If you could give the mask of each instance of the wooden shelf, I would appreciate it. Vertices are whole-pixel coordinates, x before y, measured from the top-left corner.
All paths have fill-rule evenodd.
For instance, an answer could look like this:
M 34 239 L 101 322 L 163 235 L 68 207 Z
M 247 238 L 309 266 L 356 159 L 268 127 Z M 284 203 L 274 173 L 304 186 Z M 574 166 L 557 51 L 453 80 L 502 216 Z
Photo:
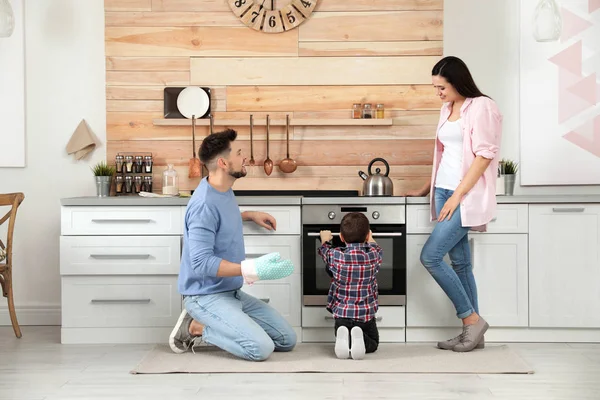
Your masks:
M 294 119 L 290 118 L 290 126 L 389 126 L 393 125 L 393 118 L 377 119 Z M 156 126 L 192 126 L 192 119 L 154 119 L 152 123 Z M 249 119 L 224 119 L 222 120 L 214 119 L 214 126 L 249 126 Z M 286 119 L 270 119 L 270 126 L 286 126 Z M 255 118 L 253 122 L 254 126 L 266 126 L 266 118 Z M 210 126 L 210 119 L 196 119 L 196 126 Z

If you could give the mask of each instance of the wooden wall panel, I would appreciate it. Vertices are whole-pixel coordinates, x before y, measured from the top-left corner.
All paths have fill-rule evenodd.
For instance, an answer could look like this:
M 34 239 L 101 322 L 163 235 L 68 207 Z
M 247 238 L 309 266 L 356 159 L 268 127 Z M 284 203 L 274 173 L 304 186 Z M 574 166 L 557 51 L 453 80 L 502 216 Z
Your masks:
M 383 85 L 379 86 L 300 86 L 296 87 L 284 86 L 259 86 L 247 87 L 231 86 L 227 87 L 227 111 L 261 111 L 272 110 L 277 111 L 290 108 L 297 111 L 336 110 L 347 110 L 348 117 L 353 103 L 383 103 L 387 109 L 414 110 L 439 110 L 442 103 L 434 94 L 433 86 L 421 85 Z
M 290 126 L 290 154 L 300 165 L 294 174 L 281 174 L 276 165 L 286 156 L 285 126 L 271 126 L 270 157 L 276 164 L 272 176 L 266 176 L 262 167 L 266 154 L 266 127 L 256 124 L 253 132 L 255 167 L 248 167 L 248 176 L 237 181 L 234 189 L 362 189 L 362 181 L 357 175 L 374 157 L 382 157 L 390 162 L 395 195 L 420 187 L 430 176 L 434 138 L 441 104 L 431 85 L 431 68 L 443 55 L 443 0 L 321 0 L 311 18 L 299 27 L 283 34 L 260 33 L 242 25 L 232 12 L 226 0 L 105 0 L 105 20 L 107 128 L 107 160 L 112 163 L 117 152 L 152 152 L 155 158 L 154 189 L 160 191 L 161 173 L 172 162 L 179 173 L 181 190 L 194 190 L 200 179 L 188 179 L 188 162 L 192 154 L 191 126 L 156 126 L 152 121 L 163 118 L 164 87 L 198 85 L 209 86 L 216 131 L 229 127 L 219 121 L 241 120 L 243 125 L 230 126 L 238 132 L 238 141 L 248 158 L 250 154 L 249 114 L 262 122 L 268 113 L 272 120 L 284 120 L 287 113 L 295 119 L 350 119 L 352 103 L 385 103 L 385 118 L 393 118 L 392 126 Z M 208 126 L 196 126 L 197 147 L 210 130 Z M 286 5 L 290 0 L 275 0 L 275 6 Z
M 191 58 L 191 84 L 198 85 L 284 85 L 292 83 L 296 85 L 388 85 L 411 84 L 431 84 L 431 68 L 440 57 L 421 56 L 419 57 L 305 57 L 283 58 Z
M 419 56 L 442 55 L 443 51 L 443 45 L 441 41 L 396 41 L 392 42 L 299 42 L 299 56 L 304 57 L 314 57 L 321 56 L 325 57 L 372 56 Z
M 307 21 L 299 27 L 300 33 L 299 37 L 300 41 L 361 41 L 365 42 L 378 41 L 434 40 L 442 40 L 443 32 L 443 11 L 406 11 L 404 12 L 317 12 Z

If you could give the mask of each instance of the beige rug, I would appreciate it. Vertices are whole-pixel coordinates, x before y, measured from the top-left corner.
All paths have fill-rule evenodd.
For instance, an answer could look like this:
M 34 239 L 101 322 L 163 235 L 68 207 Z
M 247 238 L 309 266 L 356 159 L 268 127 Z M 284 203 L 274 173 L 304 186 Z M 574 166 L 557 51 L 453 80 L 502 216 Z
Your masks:
M 198 373 L 284 373 L 307 372 L 349 373 L 438 373 L 463 374 L 530 374 L 534 371 L 513 351 L 507 345 L 486 345 L 485 349 L 464 353 L 440 350 L 429 344 L 403 344 L 381 343 L 376 353 L 367 354 L 364 360 L 341 360 L 336 358 L 333 349 L 333 344 L 325 343 L 299 343 L 292 352 L 284 353 L 275 352 L 268 360 L 261 362 L 252 362 L 239 359 L 213 346 L 196 348 L 195 353 L 174 354 L 167 345 L 159 345 L 149 352 L 131 372 L 133 374 Z

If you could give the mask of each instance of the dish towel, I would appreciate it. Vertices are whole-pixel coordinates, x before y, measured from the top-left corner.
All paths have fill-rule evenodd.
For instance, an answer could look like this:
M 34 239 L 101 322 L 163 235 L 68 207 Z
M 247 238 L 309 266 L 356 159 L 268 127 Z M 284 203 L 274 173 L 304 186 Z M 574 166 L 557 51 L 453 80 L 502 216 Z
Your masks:
M 73 154 L 75 159 L 79 160 L 95 149 L 96 145 L 93 134 L 90 128 L 85 120 L 82 120 L 75 131 L 72 135 L 66 147 L 67 153 L 69 154 Z

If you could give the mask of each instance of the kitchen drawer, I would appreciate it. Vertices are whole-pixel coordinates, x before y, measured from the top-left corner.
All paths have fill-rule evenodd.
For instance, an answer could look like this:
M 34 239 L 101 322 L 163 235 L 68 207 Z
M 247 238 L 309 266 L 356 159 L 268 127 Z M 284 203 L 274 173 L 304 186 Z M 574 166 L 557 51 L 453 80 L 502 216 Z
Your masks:
M 242 289 L 245 293 L 249 294 L 266 302 L 278 311 L 292 326 L 301 327 L 301 284 L 299 275 L 294 275 L 285 279 L 273 281 L 260 281 L 251 285 L 244 285 Z
M 161 274 L 178 275 L 180 267 L 180 236 L 61 236 L 60 241 L 60 275 L 125 275 L 130 274 L 157 275 Z
M 487 233 L 528 233 L 528 204 L 497 204 L 496 215 L 487 226 Z M 435 221 L 430 221 L 430 209 L 429 205 L 407 205 L 407 233 L 431 233 L 435 225 Z M 478 232 L 469 232 L 473 234 Z
M 406 310 L 405 307 L 399 306 L 380 306 L 376 316 L 377 322 L 377 326 L 381 328 L 405 328 L 405 314 Z M 310 328 L 329 327 L 333 329 L 334 325 L 333 315 L 323 307 L 302 307 L 302 327 Z
M 172 207 L 168 206 L 153 207 L 139 206 L 125 206 L 121 207 L 105 206 L 94 207 L 80 206 L 61 207 L 61 235 L 182 235 L 182 222 L 180 216 L 180 207 L 176 206 Z
M 181 297 L 177 289 L 177 276 L 67 276 L 62 278 L 62 328 L 77 327 L 169 327 L 174 326 L 182 310 Z
M 301 236 L 297 235 L 276 236 L 274 235 L 248 235 L 244 237 L 246 259 L 253 259 L 272 252 L 279 252 L 282 259 L 290 259 L 294 265 L 294 274 L 300 274 L 301 270 Z
M 301 212 L 299 206 L 240 206 L 240 212 L 249 211 L 260 211 L 272 215 L 276 220 L 277 231 L 270 231 L 257 225 L 257 224 L 251 221 L 245 221 L 243 224 L 243 229 L 244 235 L 301 235 Z

